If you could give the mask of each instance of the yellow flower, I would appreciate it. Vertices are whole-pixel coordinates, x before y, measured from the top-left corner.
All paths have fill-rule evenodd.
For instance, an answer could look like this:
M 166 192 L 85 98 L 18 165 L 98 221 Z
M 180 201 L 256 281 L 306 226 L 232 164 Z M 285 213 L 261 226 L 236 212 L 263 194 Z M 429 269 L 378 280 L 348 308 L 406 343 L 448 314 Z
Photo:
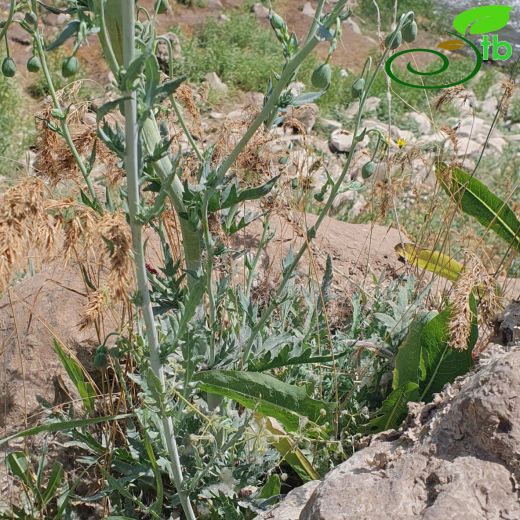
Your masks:
M 396 143 L 399 149 L 400 149 L 404 148 L 407 144 L 407 141 L 405 139 L 399 138 Z

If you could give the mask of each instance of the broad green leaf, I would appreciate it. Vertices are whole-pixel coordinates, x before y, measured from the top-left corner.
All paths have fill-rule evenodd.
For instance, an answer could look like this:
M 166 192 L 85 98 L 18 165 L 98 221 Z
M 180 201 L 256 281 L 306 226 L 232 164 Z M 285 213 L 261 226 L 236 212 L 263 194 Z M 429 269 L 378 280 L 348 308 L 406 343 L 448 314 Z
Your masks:
M 88 379 L 82 366 L 77 361 L 67 354 L 58 341 L 54 339 L 53 342 L 54 349 L 58 356 L 70 379 L 76 388 L 81 398 L 86 409 L 91 412 L 94 411 L 94 404 L 96 396 L 96 393 L 92 384 Z
M 307 395 L 305 389 L 284 383 L 272 376 L 262 373 L 221 370 L 199 372 L 193 379 L 203 391 L 229 398 L 236 401 L 245 407 L 262 415 L 277 418 L 288 431 L 298 431 L 302 417 L 306 417 L 315 423 L 330 421 L 336 404 L 311 399 Z
M 0 446 L 4 445 L 17 438 L 25 438 L 43 433 L 60 432 L 106 422 L 118 421 L 134 417 L 133 413 L 110 416 L 95 417 L 87 419 L 82 419 L 56 422 L 39 425 L 10 435 L 4 438 L 0 439 Z
M 279 495 L 281 491 L 281 484 L 280 477 L 276 474 L 272 474 L 262 488 L 259 494 L 259 498 L 266 499 Z
M 427 323 L 437 315 L 437 311 L 434 311 L 417 316 L 410 326 L 407 336 L 400 347 L 396 356 L 392 388 L 395 390 L 409 382 L 419 384 L 426 376 L 424 364 L 422 358 L 422 332 Z
M 510 19 L 510 13 L 513 8 L 511 6 L 499 5 L 490 5 L 475 7 L 462 12 L 453 20 L 453 26 L 460 34 L 465 35 L 468 30 L 472 35 L 496 32 L 506 26 Z
M 443 188 L 460 206 L 463 212 L 475 218 L 484 226 L 492 230 L 518 251 L 520 251 L 520 222 L 515 214 L 507 204 L 494 194 L 482 183 L 468 173 L 456 167 L 450 167 L 441 162 L 437 169 L 436 174 Z
M 269 441 L 282 457 L 295 471 L 303 481 L 315 480 L 319 480 L 320 476 L 306 457 L 297 445 L 297 441 L 291 438 L 283 428 L 281 424 L 275 419 L 271 417 L 265 417 L 265 423 L 266 427 L 270 434 Z
M 373 433 L 398 428 L 402 422 L 406 417 L 408 411 L 407 407 L 407 403 L 411 401 L 417 401 L 419 396 L 419 384 L 409 382 L 393 390 L 385 400 L 373 419 L 366 425 L 366 430 Z
M 457 281 L 463 270 L 463 265 L 445 254 L 432 250 L 420 248 L 412 244 L 408 243 L 406 244 L 398 244 L 395 248 L 396 254 L 411 264 L 421 269 L 427 270 L 442 277 L 452 281 Z
M 455 378 L 468 372 L 473 364 L 472 351 L 478 337 L 478 329 L 475 318 L 471 326 L 471 333 L 468 346 L 464 351 L 451 348 L 448 344 L 449 338 L 449 326 L 451 315 L 451 309 L 447 308 L 430 321 L 423 329 L 421 335 L 422 358 L 426 376 L 420 384 L 420 400 L 428 402 L 436 392 L 440 392 L 447 383 L 453 382 Z M 476 312 L 476 303 L 472 296 L 471 308 Z

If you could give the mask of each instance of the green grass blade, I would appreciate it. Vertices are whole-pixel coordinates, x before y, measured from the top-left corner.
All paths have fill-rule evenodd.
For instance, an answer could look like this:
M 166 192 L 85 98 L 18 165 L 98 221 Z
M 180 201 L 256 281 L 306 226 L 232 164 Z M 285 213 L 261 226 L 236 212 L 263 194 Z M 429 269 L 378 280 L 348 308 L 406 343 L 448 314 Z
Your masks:
M 19 438 L 23 438 L 33 436 L 42 433 L 50 433 L 70 430 L 75 428 L 79 428 L 105 422 L 109 422 L 122 420 L 134 417 L 133 413 L 111 416 L 95 417 L 91 418 L 57 422 L 44 424 L 27 429 L 10 435 L 0 440 L 0 446 L 6 444 L 12 440 Z
M 86 376 L 83 368 L 77 361 L 67 354 L 58 341 L 54 339 L 53 342 L 54 349 L 58 356 L 70 379 L 76 388 L 81 398 L 86 409 L 90 412 L 94 411 L 94 406 L 96 395 L 96 393 L 92 385 Z

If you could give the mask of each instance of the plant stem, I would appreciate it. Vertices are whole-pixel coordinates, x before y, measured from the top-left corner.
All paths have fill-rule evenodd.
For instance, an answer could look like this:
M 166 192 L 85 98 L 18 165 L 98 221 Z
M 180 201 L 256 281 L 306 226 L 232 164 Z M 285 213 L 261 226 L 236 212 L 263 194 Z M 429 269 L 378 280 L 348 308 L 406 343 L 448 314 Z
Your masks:
M 201 266 L 201 242 L 200 232 L 183 216 L 185 209 L 183 198 L 184 187 L 178 175 L 171 176 L 173 166 L 169 158 L 165 156 L 153 164 L 153 168 L 161 180 L 173 207 L 179 217 L 186 268 L 189 273 L 195 273 L 199 271 Z M 95 2 L 96 14 L 100 22 L 100 42 L 106 56 L 114 55 L 115 63 L 108 62 L 117 79 L 119 66 L 123 65 L 120 49 L 122 44 L 121 38 L 126 28 L 122 25 L 121 9 L 125 9 L 126 0 L 110 0 L 105 11 L 101 12 L 101 0 Z M 162 140 L 157 123 L 152 113 L 144 123 L 141 130 L 141 138 L 145 155 L 152 155 Z M 195 278 L 189 274 L 188 279 L 188 285 L 194 282 Z
M 252 347 L 257 336 L 264 328 L 268 320 L 278 305 L 278 300 L 287 285 L 300 261 L 316 234 L 321 224 L 331 208 L 336 198 L 350 168 L 355 152 L 357 146 L 363 139 L 359 134 L 364 107 L 368 95 L 378 73 L 387 57 L 389 51 L 387 48 L 379 61 L 373 74 L 367 84 L 367 87 L 361 98 L 355 125 L 353 142 L 348 157 L 341 174 L 332 189 L 329 197 L 324 207 L 320 212 L 318 217 L 312 228 L 308 230 L 306 239 L 295 256 L 292 262 L 287 268 L 276 292 L 270 304 L 263 312 L 245 344 L 241 362 L 246 363 L 251 352 Z
M 160 384 L 164 391 L 164 372 L 160 357 L 160 349 L 147 280 L 147 276 L 145 264 L 142 225 L 139 220 L 140 206 L 139 175 L 139 129 L 137 121 L 137 97 L 135 91 L 125 92 L 125 128 L 126 146 L 125 167 L 127 175 L 128 208 L 133 241 L 134 257 L 138 288 L 140 295 L 140 305 L 143 313 L 150 352 L 150 365 Z M 164 437 L 172 468 L 173 479 L 182 508 L 188 520 L 196 520 L 188 497 L 185 492 L 182 472 L 172 420 L 163 412 L 162 421 Z M 135 7 L 134 0 L 125 0 L 122 5 L 124 63 L 127 68 L 133 60 L 135 53 Z

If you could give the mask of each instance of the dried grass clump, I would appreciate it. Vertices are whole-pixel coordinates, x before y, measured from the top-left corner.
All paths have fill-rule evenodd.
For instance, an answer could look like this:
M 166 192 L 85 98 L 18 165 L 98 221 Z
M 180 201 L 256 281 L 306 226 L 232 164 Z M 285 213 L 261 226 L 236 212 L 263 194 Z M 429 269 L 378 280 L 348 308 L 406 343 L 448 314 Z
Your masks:
M 494 278 L 488 273 L 479 258 L 472 255 L 466 263 L 465 269 L 459 279 L 454 285 L 454 292 L 451 300 L 451 318 L 449 326 L 450 337 L 449 346 L 458 350 L 463 350 L 467 349 L 471 333 L 471 327 L 474 316 L 470 307 L 470 298 L 473 293 L 479 300 L 478 317 L 480 327 L 479 344 L 476 348 L 477 351 L 481 350 L 479 345 L 487 344 L 489 336 L 485 331 L 491 332 L 493 323 L 497 312 L 501 307 Z
M 506 117 L 508 112 L 511 100 L 512 97 L 516 88 L 516 84 L 512 78 L 508 78 L 503 81 L 502 86 L 504 90 L 501 106 L 500 110 L 503 117 Z
M 258 174 L 254 178 L 250 179 L 241 175 L 241 179 L 244 185 L 257 185 L 259 182 L 267 180 L 270 175 L 273 156 L 266 145 L 272 141 L 273 137 L 262 126 L 254 135 L 242 150 L 233 166 L 238 174 Z M 256 115 L 256 110 L 252 107 L 246 107 L 243 118 L 237 121 L 234 121 L 224 124 L 216 143 L 213 158 L 214 164 L 216 165 L 224 160 L 237 144 Z
M 33 256 L 51 257 L 55 248 L 59 219 L 49 214 L 48 209 L 51 204 L 45 201 L 45 189 L 44 184 L 40 179 L 31 178 L 24 181 L 6 191 L 0 200 L 0 292 L 6 288 L 15 272 L 26 268 L 28 259 Z
M 197 139 L 201 139 L 203 134 L 200 112 L 195 102 L 193 90 L 188 84 L 183 84 L 175 91 L 175 96 L 177 99 L 187 111 L 191 117 L 192 123 L 191 134 Z
M 80 205 L 76 210 L 71 218 L 64 223 L 65 237 L 64 243 L 65 257 L 70 258 L 72 254 L 79 260 L 88 264 L 101 266 L 104 272 L 97 287 L 89 295 L 84 318 L 81 324 L 83 328 L 94 323 L 113 302 L 125 302 L 132 284 L 132 239 L 130 229 L 122 211 L 100 215 L 89 208 Z
M 469 91 L 467 91 L 463 85 L 459 85 L 442 90 L 442 94 L 438 97 L 434 106 L 436 110 L 440 110 L 443 106 L 452 104 L 454 100 L 458 99 L 466 102 L 470 98 L 471 94 Z
M 64 181 L 73 181 L 81 183 L 83 180 L 76 159 L 65 141 L 53 128 L 58 122 L 52 115 L 52 106 L 48 104 L 37 117 L 37 157 L 35 166 L 39 176 L 55 186 Z M 95 123 L 87 122 L 88 118 L 84 117 L 87 111 L 87 106 L 84 102 L 76 105 L 70 105 L 67 121 L 75 148 L 82 159 L 86 161 L 90 156 L 95 147 L 96 164 L 103 167 L 103 177 L 108 184 L 113 186 L 119 184 L 124 177 L 124 172 L 118 163 L 118 159 L 108 148 L 104 143 L 97 138 L 97 127 Z M 74 96 L 66 95 L 67 99 Z M 58 93 L 63 97 L 64 93 Z

